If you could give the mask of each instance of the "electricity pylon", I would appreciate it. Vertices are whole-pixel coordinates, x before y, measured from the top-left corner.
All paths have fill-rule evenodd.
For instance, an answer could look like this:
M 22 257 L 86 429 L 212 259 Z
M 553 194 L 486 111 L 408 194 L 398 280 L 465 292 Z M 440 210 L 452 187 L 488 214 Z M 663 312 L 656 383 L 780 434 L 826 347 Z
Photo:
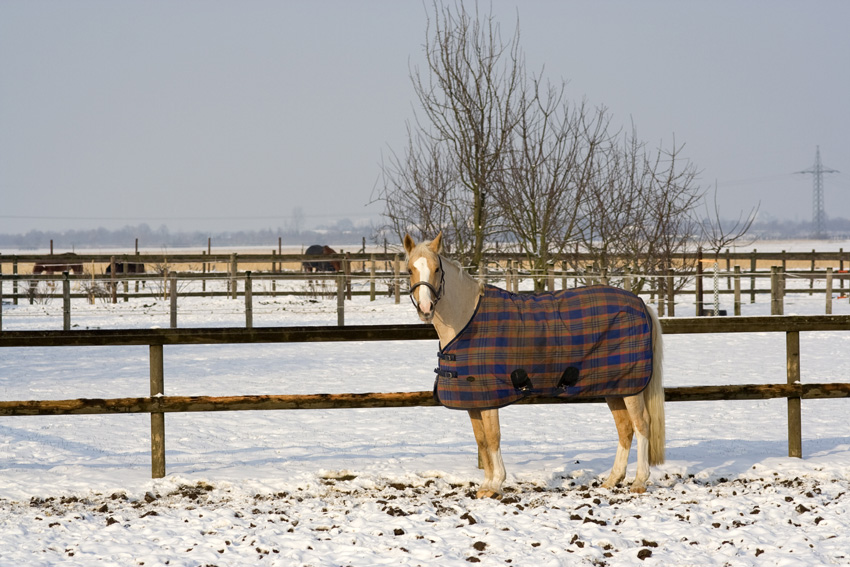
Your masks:
M 795 172 L 799 174 L 812 174 L 813 178 L 813 204 L 812 223 L 814 232 L 813 238 L 824 238 L 826 235 L 826 217 L 824 205 L 823 178 L 823 173 L 836 173 L 839 171 L 829 168 L 825 168 L 822 164 L 820 155 L 819 146 L 816 146 L 816 155 L 815 164 L 806 170 Z

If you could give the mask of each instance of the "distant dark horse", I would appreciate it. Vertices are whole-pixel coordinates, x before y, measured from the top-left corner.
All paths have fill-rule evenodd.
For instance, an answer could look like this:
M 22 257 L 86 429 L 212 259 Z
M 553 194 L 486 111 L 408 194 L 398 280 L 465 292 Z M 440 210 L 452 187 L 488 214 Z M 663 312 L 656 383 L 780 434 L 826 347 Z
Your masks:
M 302 270 L 305 272 L 337 272 L 341 270 L 340 261 L 308 261 L 302 262 Z M 338 253 L 328 246 L 316 245 L 311 245 L 305 252 L 306 255 L 334 255 Z
M 39 262 L 34 264 L 33 271 L 34 276 L 44 273 L 50 275 L 57 273 L 72 272 L 75 274 L 83 274 L 83 264 L 77 260 L 74 252 L 54 256 L 48 261 Z
M 145 273 L 145 266 L 143 263 L 129 262 L 115 262 L 116 274 L 141 274 Z M 106 274 L 111 274 L 111 264 L 106 267 Z
M 145 274 L 145 266 L 143 263 L 135 262 L 121 262 L 115 261 L 115 274 Z M 112 275 L 112 264 L 109 264 L 106 268 L 105 274 Z M 136 291 L 139 292 L 139 280 L 136 280 Z M 142 283 L 142 287 L 145 287 L 146 282 L 143 279 Z M 111 285 L 111 283 L 107 285 Z

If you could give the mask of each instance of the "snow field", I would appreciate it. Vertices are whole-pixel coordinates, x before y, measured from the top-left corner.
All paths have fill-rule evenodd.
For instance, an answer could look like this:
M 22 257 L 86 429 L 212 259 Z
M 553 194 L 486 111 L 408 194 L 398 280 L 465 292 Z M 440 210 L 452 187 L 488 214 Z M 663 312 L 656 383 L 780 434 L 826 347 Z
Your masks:
M 597 487 L 613 462 L 617 435 L 605 404 L 509 407 L 501 411 L 507 492 L 501 501 L 477 501 L 470 496 L 483 474 L 476 469 L 474 440 L 466 413 L 436 408 L 191 413 L 166 415 L 166 479 L 151 480 L 148 415 L 3 417 L 0 423 L 0 565 L 296 565 L 300 566 L 385 565 L 833 565 L 850 564 L 850 433 L 848 400 L 803 400 L 803 459 L 788 459 L 784 400 L 758 401 L 669 403 L 667 407 L 668 463 L 653 469 L 649 493 L 639 496 Z M 276 345 L 191 345 L 165 348 L 165 392 L 170 395 L 291 394 L 428 390 L 432 386 L 437 341 Z M 0 395 L 4 400 L 145 396 L 148 390 L 148 347 L 6 348 L 0 355 Z M 673 335 L 666 337 L 665 382 L 668 386 L 785 382 L 784 338 L 780 332 L 733 335 Z M 73 323 L 81 328 L 139 328 L 168 325 L 167 303 L 130 302 L 113 305 L 74 305 Z M 802 381 L 846 381 L 849 332 L 801 334 Z M 336 324 L 336 301 L 281 297 L 256 299 L 254 325 Z M 181 301 L 180 326 L 243 326 L 242 301 L 192 298 Z M 417 323 L 410 304 L 359 297 L 346 305 L 346 324 Z M 3 329 L 61 328 L 61 304 L 4 306 Z M 786 313 L 821 313 L 823 298 L 803 295 L 786 298 Z M 755 305 L 745 304 L 745 315 L 761 315 L 770 309 L 762 295 Z M 844 300 L 835 304 L 835 313 L 850 313 Z M 684 303 L 677 314 L 691 314 L 694 305 Z

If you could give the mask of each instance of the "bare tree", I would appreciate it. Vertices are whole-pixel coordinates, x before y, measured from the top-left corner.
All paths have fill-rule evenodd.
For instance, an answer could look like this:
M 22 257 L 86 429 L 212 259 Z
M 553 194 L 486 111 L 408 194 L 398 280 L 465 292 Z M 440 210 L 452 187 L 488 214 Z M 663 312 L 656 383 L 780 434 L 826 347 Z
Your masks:
M 382 165 L 383 183 L 377 199 L 385 203 L 386 228 L 401 238 L 406 232 L 425 239 L 442 230 L 460 261 L 477 267 L 498 236 L 506 236 L 540 273 L 570 245 L 579 243 L 595 255 L 595 265 L 613 274 L 625 267 L 620 258 L 627 257 L 634 268 L 651 274 L 670 266 L 671 255 L 687 246 L 695 231 L 693 210 L 700 197 L 693 166 L 679 157 L 681 147 L 650 152 L 633 130 L 627 135 L 611 134 L 607 109 L 566 103 L 564 83 L 553 85 L 527 73 L 519 42 L 519 25 L 510 37 L 504 38 L 492 15 L 467 10 L 461 1 L 449 6 L 434 3 L 427 22 L 424 69 L 412 68 L 410 75 L 419 106 L 412 126 L 408 125 L 408 143 L 402 154 L 392 153 Z M 535 288 L 542 288 L 542 278 L 536 279 Z
M 628 267 L 637 273 L 650 275 L 664 272 L 672 267 L 672 256 L 685 250 L 693 243 L 698 227 L 694 213 L 702 197 L 701 191 L 696 182 L 697 171 L 693 165 L 680 157 L 682 148 L 674 144 L 671 149 L 660 148 L 651 153 L 638 137 L 633 126 L 630 134 L 623 136 L 619 144 L 611 144 L 595 172 L 594 182 L 589 185 L 583 208 L 582 241 L 584 248 L 594 254 L 596 267 L 615 274 Z M 630 266 L 618 262 L 618 258 L 628 258 Z
M 467 257 L 475 267 L 481 262 L 488 242 L 500 230 L 495 224 L 493 195 L 503 171 L 505 156 L 517 118 L 522 115 L 522 91 L 525 79 L 524 64 L 519 44 L 519 24 L 510 38 L 503 39 L 499 26 L 491 14 L 479 14 L 477 4 L 471 14 L 461 2 L 453 6 L 433 5 L 433 16 L 428 18 L 425 49 L 426 70 L 414 68 L 410 75 L 422 112 L 416 116 L 419 129 L 440 145 L 456 173 L 456 182 L 466 196 L 454 204 L 464 204 L 467 209 L 454 211 L 469 223 L 469 242 L 455 241 L 456 253 Z
M 545 284 L 544 274 L 547 266 L 563 253 L 568 242 L 575 238 L 580 204 L 592 172 L 599 148 L 607 141 L 608 120 L 606 110 L 601 108 L 592 111 L 584 104 L 572 107 L 564 101 L 564 83 L 557 88 L 550 85 L 541 92 L 539 83 L 535 81 L 534 88 L 523 93 L 528 100 L 521 106 L 525 111 L 518 119 L 507 160 L 505 174 L 495 196 L 505 228 L 532 267 L 536 290 L 542 290 Z
M 644 145 L 633 138 L 625 141 L 621 147 L 618 139 L 611 140 L 596 158 L 581 206 L 581 226 L 580 239 L 584 250 L 593 256 L 594 271 L 605 270 L 612 274 L 622 267 L 617 264 L 617 258 L 635 254 L 639 244 L 639 228 L 643 221 L 639 204 L 640 193 L 645 184 L 639 158 Z M 586 267 L 575 265 L 577 271 Z
M 401 157 L 393 151 L 382 164 L 382 186 L 374 200 L 384 202 L 384 216 L 387 222 L 383 229 L 388 230 L 401 241 L 407 232 L 419 240 L 432 237 L 442 230 L 450 242 L 465 242 L 468 238 L 461 218 L 468 208 L 459 199 L 456 189 L 456 171 L 442 145 L 433 138 L 411 129 L 408 124 L 408 144 Z
M 760 207 L 760 203 L 753 207 L 745 217 L 742 210 L 739 214 L 738 218 L 730 225 L 721 220 L 717 198 L 716 184 L 713 193 L 713 211 L 709 211 L 708 204 L 704 203 L 706 215 L 700 225 L 702 233 L 701 246 L 714 253 L 716 261 L 722 249 L 727 247 L 745 237 L 755 220 Z

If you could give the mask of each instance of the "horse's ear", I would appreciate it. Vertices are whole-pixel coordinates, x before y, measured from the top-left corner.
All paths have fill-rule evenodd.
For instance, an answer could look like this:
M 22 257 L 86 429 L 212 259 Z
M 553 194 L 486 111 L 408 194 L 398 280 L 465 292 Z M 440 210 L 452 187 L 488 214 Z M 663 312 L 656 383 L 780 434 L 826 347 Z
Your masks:
M 403 244 L 406 251 L 408 255 L 411 253 L 415 246 L 415 243 L 412 238 L 409 234 L 405 234 L 405 236 L 403 240 Z
M 429 245 L 430 249 L 437 254 L 441 254 L 443 250 L 442 245 L 442 231 L 433 239 Z

